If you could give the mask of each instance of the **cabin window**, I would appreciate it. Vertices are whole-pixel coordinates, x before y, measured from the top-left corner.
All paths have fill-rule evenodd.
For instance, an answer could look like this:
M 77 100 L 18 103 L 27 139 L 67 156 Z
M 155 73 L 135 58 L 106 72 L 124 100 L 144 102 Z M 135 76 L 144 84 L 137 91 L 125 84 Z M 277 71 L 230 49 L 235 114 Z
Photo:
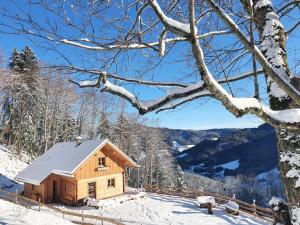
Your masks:
M 67 189 L 67 184 L 68 183 L 64 182 L 64 191 L 68 190 Z
M 111 178 L 113 179 L 108 179 L 107 187 L 110 188 L 114 188 L 115 186 L 115 178 Z
M 34 191 L 35 185 L 32 184 L 31 187 L 32 191 L 33 189 Z
M 88 197 L 93 198 L 95 199 L 96 197 L 96 182 L 91 182 L 89 183 L 88 184 Z
M 100 157 L 98 160 L 98 167 L 105 167 L 106 166 L 105 157 Z

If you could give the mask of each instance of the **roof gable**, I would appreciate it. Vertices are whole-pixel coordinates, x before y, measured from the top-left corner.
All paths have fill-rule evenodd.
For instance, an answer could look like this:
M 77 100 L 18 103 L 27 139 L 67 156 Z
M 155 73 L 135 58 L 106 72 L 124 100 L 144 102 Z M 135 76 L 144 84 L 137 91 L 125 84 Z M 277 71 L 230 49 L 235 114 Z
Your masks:
M 77 146 L 75 142 L 64 142 L 56 144 L 45 153 L 39 157 L 30 165 L 16 176 L 17 180 L 38 185 L 46 178 L 52 173 L 67 176 L 73 176 L 73 173 L 95 152 L 106 144 L 110 145 L 128 162 L 129 166 L 137 167 L 137 164 L 132 160 L 124 153 L 110 142 L 110 141 L 106 139 L 104 140 L 88 140 L 83 142 Z

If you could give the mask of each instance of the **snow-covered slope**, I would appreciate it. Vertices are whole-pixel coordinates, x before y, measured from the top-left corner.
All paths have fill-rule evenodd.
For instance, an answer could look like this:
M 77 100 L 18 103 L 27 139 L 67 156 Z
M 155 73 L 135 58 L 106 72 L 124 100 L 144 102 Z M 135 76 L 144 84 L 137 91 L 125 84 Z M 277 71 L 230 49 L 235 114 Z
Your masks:
M 232 224 L 263 225 L 268 223 L 248 215 L 232 216 L 227 214 L 222 206 L 214 209 L 214 215 L 208 215 L 206 209 L 200 209 L 195 200 L 187 199 L 174 196 L 170 196 L 154 194 L 146 194 L 144 198 L 140 198 L 129 201 L 115 201 L 117 203 L 99 210 L 89 207 L 68 207 L 69 210 L 87 214 L 101 215 L 119 220 L 126 224 L 139 224 L 165 225 L 169 224 L 176 225 L 201 225 L 219 224 L 221 225 Z M 35 224 L 60 224 L 71 224 L 70 222 L 62 219 L 61 215 L 46 208 L 40 212 L 33 210 L 27 209 L 21 206 L 0 199 L 0 224 Z M 12 155 L 9 150 L 1 146 L 0 151 L 0 182 L 1 186 L 13 185 L 9 190 L 13 191 L 17 188 L 21 189 L 21 185 L 14 182 L 13 179 L 17 173 L 28 165 L 28 164 Z M 122 204 L 117 204 L 118 202 L 122 202 Z M 64 208 L 66 206 L 59 206 Z
M 14 204 L 10 202 L 0 199 L 0 224 L 19 225 L 69 225 L 74 224 L 69 221 L 62 218 L 61 215 L 58 215 L 54 213 L 46 212 L 40 212 L 36 210 L 28 209 L 22 206 Z
M 28 166 L 28 165 L 25 161 L 26 157 L 22 156 L 22 160 L 17 157 L 10 152 L 7 148 L 2 145 L 0 145 L 0 188 L 4 188 L 7 190 L 14 191 L 15 193 L 16 189 L 20 192 L 23 190 L 23 185 L 18 183 L 14 181 L 15 176 L 22 170 Z
M 89 207 L 78 207 L 80 208 L 69 207 L 68 210 L 97 215 L 102 214 L 105 216 L 117 219 L 126 224 L 135 225 L 145 224 L 150 225 L 238 225 L 267 225 L 269 223 L 249 215 L 240 214 L 239 216 L 233 216 L 226 213 L 223 205 L 213 209 L 214 215 L 207 215 L 207 209 L 200 208 L 197 204 L 196 200 L 173 196 L 157 194 L 151 194 L 147 193 L 143 198 L 139 198 L 135 200 L 125 202 L 121 204 L 117 203 L 113 206 L 101 208 L 97 210 Z
M 11 153 L 7 148 L 2 145 L 0 145 L 0 173 L 10 179 L 14 179 L 17 174 L 18 173 L 26 167 L 29 165 L 23 160 L 18 159 L 17 157 L 12 154 Z

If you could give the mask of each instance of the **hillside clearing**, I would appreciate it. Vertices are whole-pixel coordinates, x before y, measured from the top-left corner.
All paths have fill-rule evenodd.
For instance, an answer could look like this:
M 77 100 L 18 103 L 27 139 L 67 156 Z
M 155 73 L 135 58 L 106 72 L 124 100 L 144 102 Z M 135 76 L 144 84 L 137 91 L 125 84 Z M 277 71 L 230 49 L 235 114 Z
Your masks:
M 238 216 L 233 216 L 226 213 L 224 207 L 220 206 L 213 209 L 214 215 L 207 215 L 207 209 L 202 209 L 197 205 L 196 200 L 183 198 L 181 197 L 158 194 L 147 193 L 144 197 L 139 199 L 125 202 L 121 204 L 115 204 L 114 206 L 106 207 L 98 210 L 87 206 L 81 207 L 69 207 L 65 208 L 65 206 L 58 205 L 56 206 L 62 208 L 72 211 L 79 212 L 83 211 L 84 214 L 101 215 L 119 220 L 123 223 L 137 225 L 143 224 L 144 225 L 192 225 L 212 225 L 210 224 L 219 225 L 239 225 L 266 225 L 270 223 L 254 217 L 250 215 L 241 214 Z

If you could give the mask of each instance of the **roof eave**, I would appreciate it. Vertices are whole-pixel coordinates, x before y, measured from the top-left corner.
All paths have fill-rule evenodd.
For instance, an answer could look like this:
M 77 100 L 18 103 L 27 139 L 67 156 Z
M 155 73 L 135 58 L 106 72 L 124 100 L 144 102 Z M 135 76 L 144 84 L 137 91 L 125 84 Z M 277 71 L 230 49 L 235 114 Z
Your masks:
M 20 182 L 33 184 L 36 185 L 40 185 L 41 183 L 37 181 L 24 178 L 19 177 L 15 177 L 15 180 Z

